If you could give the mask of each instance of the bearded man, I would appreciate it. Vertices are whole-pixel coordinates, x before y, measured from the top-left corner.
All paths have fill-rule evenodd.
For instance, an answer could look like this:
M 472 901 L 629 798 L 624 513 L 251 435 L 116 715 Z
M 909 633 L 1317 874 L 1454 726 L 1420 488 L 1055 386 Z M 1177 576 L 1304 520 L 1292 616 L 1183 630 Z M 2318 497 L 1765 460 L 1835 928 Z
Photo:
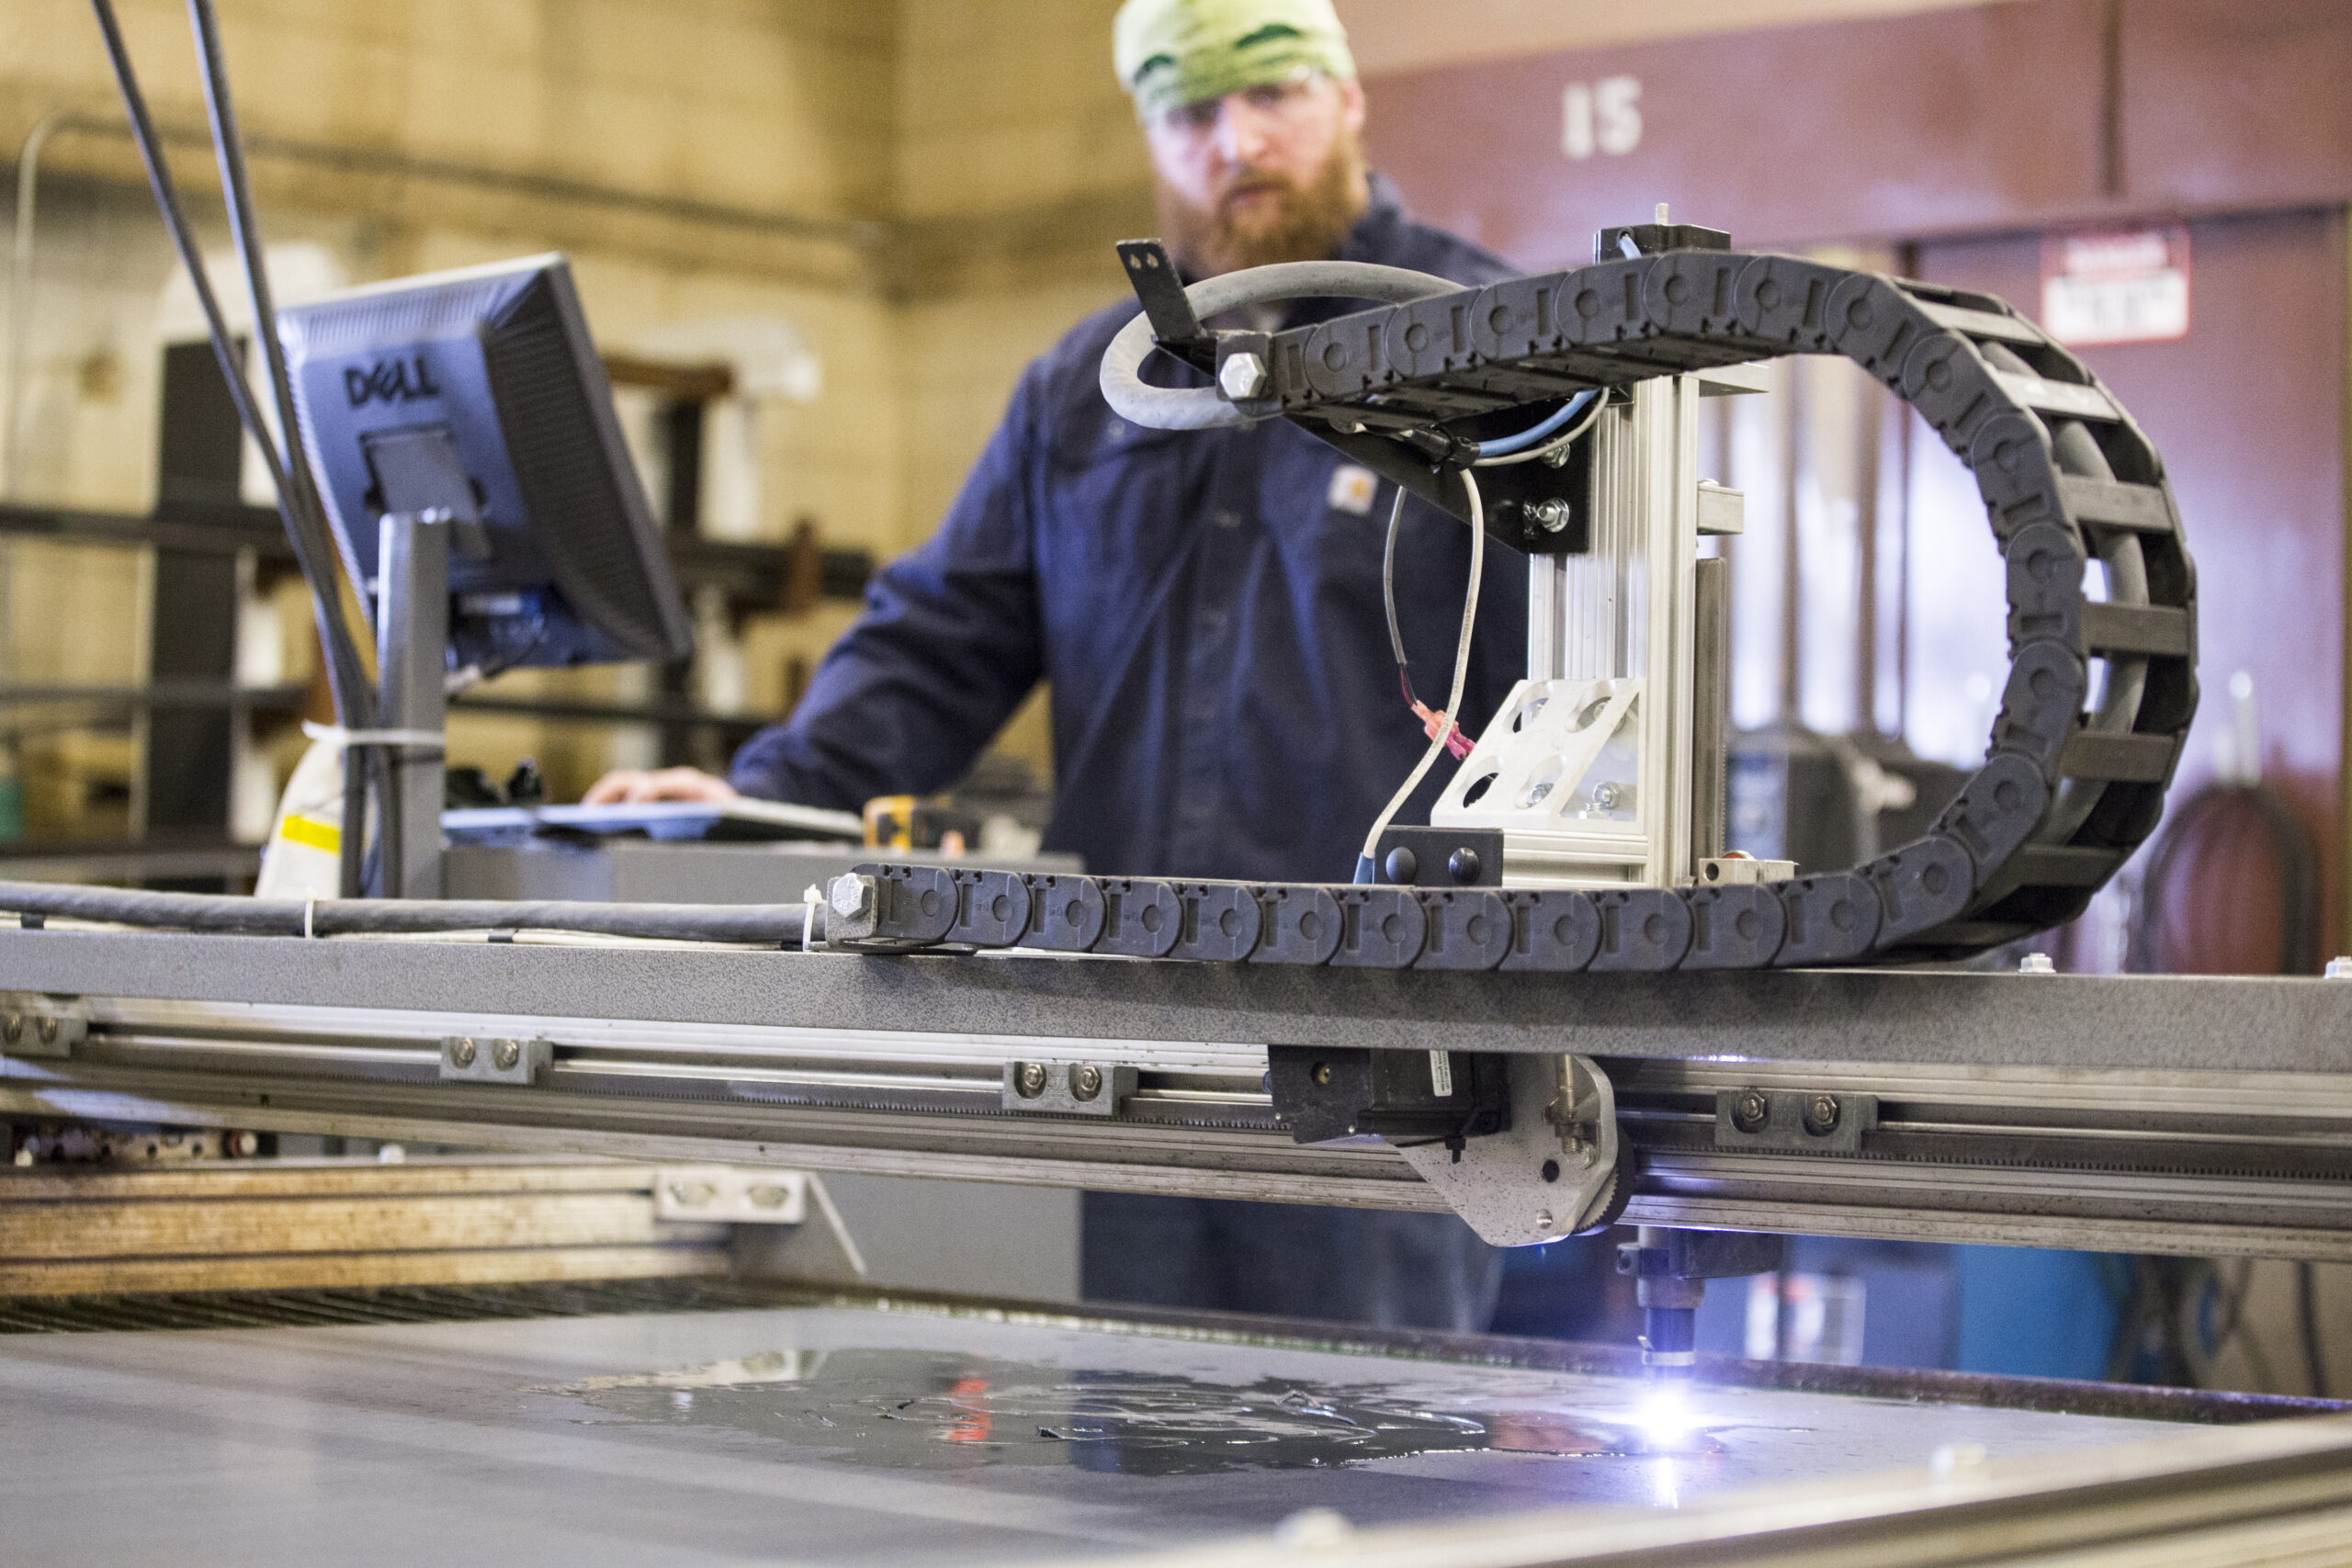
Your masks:
M 1090 873 L 1202 878 L 1348 881 L 1363 835 L 1427 742 L 1399 691 L 1383 610 L 1381 555 L 1392 489 L 1287 421 L 1192 434 L 1134 428 L 1114 415 L 1097 389 L 1102 352 L 1137 307 L 1126 299 L 1083 320 L 1025 371 L 999 427 L 934 537 L 875 578 L 861 618 L 829 652 L 790 720 L 753 737 L 732 761 L 732 784 L 686 770 L 609 775 L 589 801 L 753 795 L 854 810 L 875 795 L 937 790 L 953 783 L 1041 679 L 1049 684 L 1057 802 L 1045 845 L 1080 854 Z M 1330 0 L 1127 0 L 1114 22 L 1114 62 L 1149 144 L 1163 238 L 1188 280 L 1273 262 L 1334 258 L 1400 266 L 1476 285 L 1510 275 L 1507 265 L 1465 241 L 1408 220 L 1390 184 L 1366 170 L 1358 141 L 1366 100 Z M 1089 1193 L 1084 1209 L 1083 1290 L 1099 1299 L 1466 1329 L 1483 1328 L 1495 1303 L 1500 1259 L 1455 1218 Z M 1398 616 L 1406 651 L 1445 689 L 1467 580 L 1467 531 L 1418 502 L 1408 507 L 1397 547 Z M 1473 735 L 1488 720 L 1524 666 L 1524 561 L 1488 563 L 1462 720 Z M 1268 310 L 1265 325 L 1296 325 L 1353 307 L 1318 300 Z M 1434 773 L 1398 820 L 1421 822 L 1443 779 Z M 1201 380 L 1164 356 L 1156 372 L 1176 385 Z

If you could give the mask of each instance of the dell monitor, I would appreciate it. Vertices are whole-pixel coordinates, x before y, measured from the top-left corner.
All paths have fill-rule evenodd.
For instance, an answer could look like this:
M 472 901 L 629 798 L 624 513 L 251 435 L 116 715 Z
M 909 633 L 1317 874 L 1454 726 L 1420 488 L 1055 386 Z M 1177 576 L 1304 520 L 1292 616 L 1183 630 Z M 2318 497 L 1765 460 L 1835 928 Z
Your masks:
M 447 645 L 455 669 L 680 660 L 691 652 L 691 627 L 662 538 L 624 442 L 566 260 L 556 254 L 373 284 L 277 312 L 304 443 L 339 547 L 375 617 L 381 616 L 379 528 L 386 514 L 441 514 L 457 524 L 449 556 Z
M 378 631 L 380 730 L 352 743 L 390 748 L 394 810 L 381 814 L 379 889 L 397 897 L 439 897 L 445 682 L 451 668 L 490 674 L 508 668 L 683 659 L 692 650 L 691 627 L 664 546 L 628 453 L 565 259 L 552 255 L 377 284 L 278 312 L 302 442 L 339 547 Z

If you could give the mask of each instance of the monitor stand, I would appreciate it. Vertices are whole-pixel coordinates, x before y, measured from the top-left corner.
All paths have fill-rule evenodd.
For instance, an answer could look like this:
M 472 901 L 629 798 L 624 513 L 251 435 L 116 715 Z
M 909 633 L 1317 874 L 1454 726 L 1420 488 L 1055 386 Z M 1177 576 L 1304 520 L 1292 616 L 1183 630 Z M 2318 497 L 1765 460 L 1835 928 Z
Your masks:
M 442 895 L 440 811 L 444 803 L 446 751 L 446 679 L 449 606 L 449 548 L 453 522 L 446 508 L 388 514 L 380 518 L 378 601 L 379 667 L 379 719 L 388 757 L 399 778 L 398 818 L 379 817 L 395 831 L 379 834 L 379 894 L 387 897 L 437 898 Z
M 441 811 L 443 807 L 452 543 L 470 555 L 487 554 L 473 487 L 447 427 L 437 425 L 388 432 L 365 439 L 368 457 L 387 509 L 379 520 L 376 615 L 379 647 L 379 731 L 369 742 L 384 748 L 400 780 L 397 817 L 379 816 L 380 842 L 379 894 L 390 897 L 437 898 L 442 896 Z

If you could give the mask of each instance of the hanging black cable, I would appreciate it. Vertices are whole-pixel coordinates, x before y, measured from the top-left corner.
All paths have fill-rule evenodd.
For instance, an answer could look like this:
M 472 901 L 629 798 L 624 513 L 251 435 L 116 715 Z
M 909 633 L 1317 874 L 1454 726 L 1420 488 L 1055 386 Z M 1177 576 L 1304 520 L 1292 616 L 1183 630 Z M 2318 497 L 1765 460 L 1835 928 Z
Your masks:
M 2315 1266 L 2309 1259 L 2297 1263 L 2298 1321 L 2309 1386 L 2312 1396 L 2322 1398 L 2331 1397 L 2324 1354 L 2320 1315 L 2318 1308 Z
M 2261 828 L 2279 873 L 2279 974 L 2304 975 L 2318 973 L 2321 932 L 2317 847 L 2281 795 L 2258 781 L 2211 783 L 2181 803 L 2150 853 L 2130 935 L 2127 968 L 2142 972 L 2166 972 L 2172 967 L 2165 918 L 2177 878 L 2198 848 L 2211 842 L 2213 832 L 2234 815 L 2250 816 Z M 2324 1398 L 2327 1383 L 2312 1264 L 2296 1264 L 2297 1313 L 2300 1345 L 2310 1389 Z M 2244 1303 L 2241 1298 L 2229 1311 L 2232 1330 Z M 2144 1308 L 2136 1293 L 2126 1314 Z
M 288 523 L 306 528 L 317 547 L 332 547 L 300 426 L 251 197 L 249 181 L 211 0 L 188 0 L 188 11 L 232 231 L 254 308 L 255 327 L 284 436 L 284 466 L 293 499 Z M 358 892 L 360 840 L 364 837 L 366 781 L 372 776 L 378 804 L 379 866 L 400 865 L 400 772 L 390 753 L 376 745 L 356 747 L 345 742 L 343 878 L 345 893 Z M 342 643 L 338 654 L 356 674 L 361 667 L 337 599 L 333 615 Z M 351 710 L 365 716 L 345 728 L 374 728 L 378 706 L 372 689 Z
M 255 402 L 177 192 L 110 1 L 92 1 L 137 149 L 167 231 L 195 288 L 220 369 L 243 426 L 263 455 L 297 562 L 311 592 L 337 722 L 346 728 L 368 728 L 375 724 L 375 698 L 342 608 L 334 551 L 298 446 L 293 448 L 300 468 L 291 471 Z M 354 826 L 344 836 L 342 890 L 347 897 L 359 892 L 366 806 L 365 773 L 352 767 L 346 770 L 345 821 Z M 258 311 L 256 335 L 263 339 L 266 361 L 276 345 L 273 311 L 265 330 Z M 294 429 L 291 413 L 280 412 L 286 430 Z M 268 299 L 266 280 L 257 299 Z M 235 163 L 242 186 L 242 158 Z
M 268 470 L 298 564 L 312 592 L 338 722 L 372 722 L 370 694 L 335 592 L 334 554 L 323 530 L 309 528 L 303 494 L 295 488 L 252 392 L 171 175 L 109 0 L 92 0 L 152 191 L 202 308 L 218 365 L 244 431 L 254 440 Z M 367 711 L 350 712 L 355 698 Z
M 2259 782 L 2207 784 L 2181 804 L 2152 851 L 2143 874 L 2131 936 L 2130 968 L 2141 972 L 2165 972 L 2170 967 L 2164 913 L 2186 855 L 2207 840 L 2214 824 L 2233 810 L 2249 810 L 2269 839 L 2280 878 L 2278 974 L 2307 975 L 2318 973 L 2321 930 L 2317 847 L 2278 793 Z

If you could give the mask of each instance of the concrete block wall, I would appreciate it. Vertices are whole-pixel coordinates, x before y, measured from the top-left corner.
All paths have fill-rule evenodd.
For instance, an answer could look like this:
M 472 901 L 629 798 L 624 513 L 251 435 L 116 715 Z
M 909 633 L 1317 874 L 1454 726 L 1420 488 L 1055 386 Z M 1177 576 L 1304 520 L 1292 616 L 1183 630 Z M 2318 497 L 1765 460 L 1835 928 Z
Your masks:
M 1022 365 L 1080 315 L 1122 293 L 1108 243 L 1152 226 L 1147 157 L 1107 56 L 1115 0 L 219 0 L 221 24 L 269 238 L 318 240 L 357 281 L 560 247 L 571 255 L 599 341 L 616 349 L 681 321 L 754 314 L 790 320 L 823 362 L 822 394 L 760 411 L 763 536 L 814 516 L 828 538 L 894 555 L 928 536 L 989 430 Z M 45 148 L 18 471 L 0 479 L 17 497 L 138 511 L 153 493 L 154 301 L 173 265 L 125 141 L 102 130 L 120 118 L 94 23 L 82 0 L 17 0 L 0 15 L 0 155 L 50 115 L 69 116 Z M 134 557 L 16 547 L 14 587 L 0 591 L 6 679 L 113 682 L 139 667 L 119 629 L 141 593 Z M 159 119 L 197 129 L 204 117 L 183 8 L 175 0 L 117 0 Z M 811 617 L 756 622 L 749 637 L 751 700 L 779 705 L 786 660 L 813 663 L 847 615 L 833 606 Z M 599 766 L 594 731 L 466 722 L 455 733 L 460 758 L 501 769 L 524 750 L 563 755 L 565 774 Z M 1375 0 L 1348 0 L 1374 69 L 1410 62 L 1396 42 L 1417 25 Z M 198 146 L 175 157 L 211 244 L 224 243 L 208 158 Z M 1508 52 L 1534 36 L 1507 3 L 1448 22 Z M 603 695 L 635 688 L 637 674 L 585 671 L 514 677 L 518 684 Z M 1042 707 L 1033 703 L 1004 740 L 1043 767 L 1048 759 Z M 1906 0 L 1771 0 L 1778 8 L 1837 10 Z M 1676 4 L 1653 19 L 1662 33 L 1707 25 Z

